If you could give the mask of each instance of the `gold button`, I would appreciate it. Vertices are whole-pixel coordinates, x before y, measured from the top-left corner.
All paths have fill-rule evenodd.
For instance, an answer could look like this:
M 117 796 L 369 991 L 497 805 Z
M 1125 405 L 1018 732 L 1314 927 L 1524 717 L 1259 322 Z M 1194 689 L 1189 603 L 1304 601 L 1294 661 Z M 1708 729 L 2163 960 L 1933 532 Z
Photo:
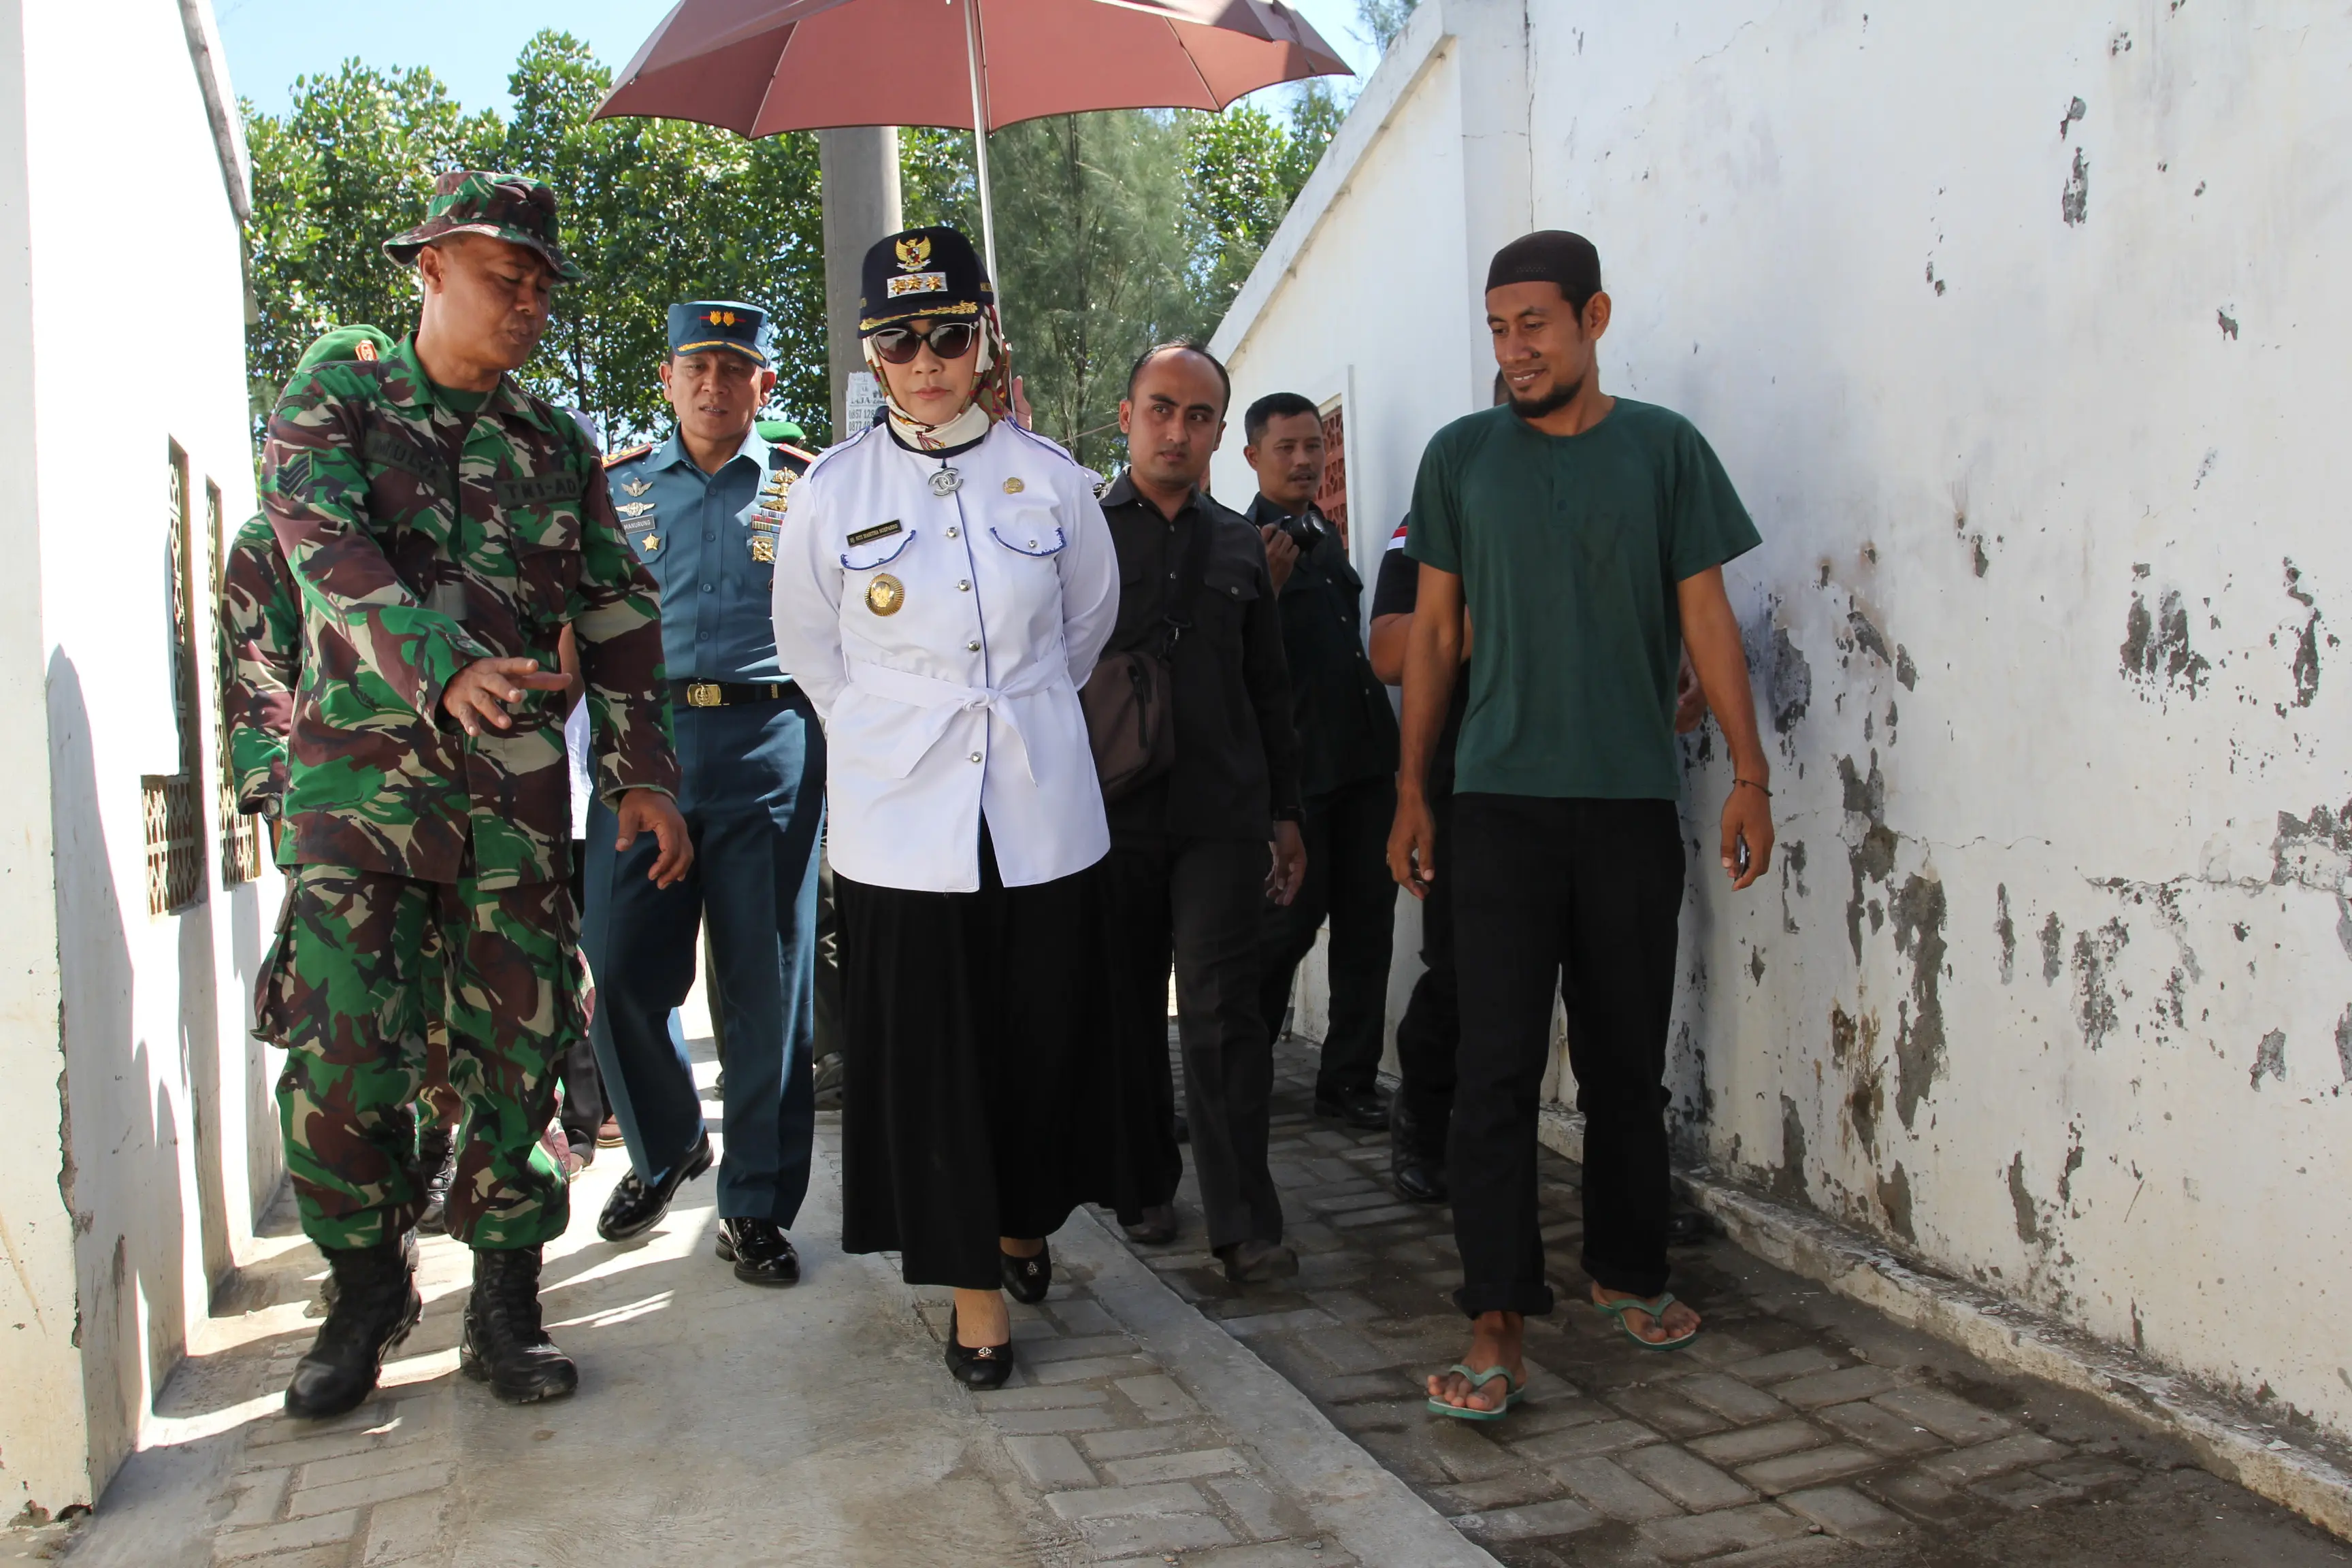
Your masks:
M 979 763 L 982 762 L 982 754 L 977 751 L 969 755 L 969 761 L 973 763 Z
M 976 652 L 980 650 L 981 644 L 976 640 L 971 640 L 967 643 L 967 651 Z
M 946 530 L 945 537 L 951 539 L 959 538 L 960 532 L 958 528 L 951 526 Z
M 960 580 L 958 586 L 960 591 L 970 591 L 971 585 L 969 580 Z

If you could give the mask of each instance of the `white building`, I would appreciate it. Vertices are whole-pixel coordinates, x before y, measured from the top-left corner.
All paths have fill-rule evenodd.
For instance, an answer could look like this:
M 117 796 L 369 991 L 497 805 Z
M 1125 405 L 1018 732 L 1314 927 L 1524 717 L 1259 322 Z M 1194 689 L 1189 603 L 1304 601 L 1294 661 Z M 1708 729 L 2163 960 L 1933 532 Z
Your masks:
M 1672 1084 L 1685 1154 L 2176 1369 L 2352 1436 L 2344 1196 L 2352 1181 L 2352 546 L 2343 521 L 2352 484 L 2352 305 L 2339 277 L 2352 247 L 2352 16 L 2306 0 L 2235 8 L 2140 0 L 2097 11 L 2001 0 L 1973 6 L 1422 0 L 1221 328 L 1239 405 L 1277 388 L 1342 401 L 1354 551 L 1368 581 L 1433 430 L 1486 402 L 1492 373 L 1480 293 L 1491 251 L 1530 227 L 1572 227 L 1597 242 L 1615 304 L 1602 385 L 1687 413 L 1723 456 L 1767 542 L 1728 571 L 1774 746 L 1781 857 L 1769 881 L 1734 897 L 1714 870 L 1715 818 L 1729 778 L 1719 744 L 1691 744 L 1685 812 L 1694 851 Z M 1234 440 L 1214 476 L 1227 500 L 1252 492 Z
M 231 93 L 207 0 L 0 1 L 0 725 L 11 759 L 0 781 L 0 921 L 9 959 L 0 981 L 0 1519 L 90 1502 L 152 1421 L 155 1393 L 184 1354 L 281 1174 L 272 1097 L 275 1066 L 247 1033 L 247 1000 L 278 903 L 278 881 L 224 804 L 213 615 L 220 546 L 253 508 L 241 265 L 247 174 Z

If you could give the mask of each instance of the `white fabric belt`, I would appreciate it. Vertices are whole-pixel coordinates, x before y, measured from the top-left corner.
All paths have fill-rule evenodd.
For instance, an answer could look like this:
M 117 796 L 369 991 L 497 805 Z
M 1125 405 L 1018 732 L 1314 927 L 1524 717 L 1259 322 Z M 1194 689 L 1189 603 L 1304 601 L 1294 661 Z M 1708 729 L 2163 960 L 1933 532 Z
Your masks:
M 852 660 L 847 664 L 851 686 L 919 710 L 923 716 L 885 761 L 890 777 L 906 778 L 940 741 L 959 712 L 982 710 L 993 713 L 1009 731 L 1024 773 L 1034 785 L 1037 782 L 1012 700 L 1045 692 L 1068 680 L 1058 647 L 1048 660 L 1042 660 L 1004 687 L 974 687 L 872 662 Z

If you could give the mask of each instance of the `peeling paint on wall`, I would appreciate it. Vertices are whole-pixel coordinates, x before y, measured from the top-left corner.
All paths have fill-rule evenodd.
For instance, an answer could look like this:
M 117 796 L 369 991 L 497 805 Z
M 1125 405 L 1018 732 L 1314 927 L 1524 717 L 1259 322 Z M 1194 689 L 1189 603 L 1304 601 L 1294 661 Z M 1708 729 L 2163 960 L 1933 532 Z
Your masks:
M 2191 648 L 2188 616 L 2181 593 L 2168 589 L 2152 615 L 2143 595 L 2135 590 L 2126 616 L 2126 636 L 2119 651 L 2122 672 L 2126 678 L 2150 688 L 2182 689 L 2193 700 L 2210 671 L 2209 661 Z
M 2263 1037 L 2258 1046 L 2249 1081 L 2251 1088 L 2258 1091 L 2265 1076 L 2283 1083 L 2286 1075 L 2285 1051 L 2286 1038 L 2284 1030 L 2273 1029 Z
M 1905 1241 L 1916 1244 L 1916 1238 L 1913 1229 L 1912 1203 L 1908 1176 L 1903 1164 L 1898 1160 L 1890 1173 L 1876 1184 L 1876 1193 L 1891 1231 Z
M 2273 866 L 2270 880 L 2274 887 L 2296 884 L 2315 889 L 2340 893 L 2352 871 L 2352 802 L 2340 814 L 2324 805 L 2315 807 L 2305 820 L 2280 811 L 2273 846 Z
M 2022 1154 L 2021 1151 L 2014 1157 L 2007 1173 L 2008 1186 L 2011 1201 L 2015 1230 L 2019 1240 L 2029 1246 L 2037 1246 L 2043 1240 L 2036 1205 L 2025 1184 Z
M 2000 950 L 2000 975 L 2002 985 L 2009 985 L 2013 982 L 2016 951 L 2016 934 L 2014 922 L 2011 917 L 2007 885 L 2003 883 L 1997 886 L 1997 917 L 1994 928 Z
M 1805 845 L 1801 841 L 1793 841 L 1782 847 L 1780 854 L 1782 925 L 1785 934 L 1799 934 L 1800 931 L 1790 900 L 1791 888 L 1799 899 L 1810 896 L 1802 877 L 1807 864 Z
M 2084 150 L 2078 147 L 2074 153 L 2071 172 L 2062 194 L 2062 220 L 2068 226 L 2080 226 L 2087 220 L 2087 157 Z
M 1789 637 L 1785 628 L 1775 627 L 1773 633 L 1770 685 L 1773 725 L 1777 732 L 1786 736 L 1806 715 L 1811 696 L 1811 674 L 1809 663 Z
M 2348 1005 L 2336 1029 L 2336 1043 L 2342 1079 L 2346 1083 L 2352 1083 L 2352 1005 Z
M 1899 1006 L 1895 1053 L 1898 1114 L 1906 1129 L 1912 1127 L 1916 1108 L 1929 1093 L 1944 1065 L 1945 1026 L 1940 994 L 1946 944 L 1943 933 L 1947 900 L 1941 881 L 1913 874 L 1891 903 L 1896 950 L 1912 957 L 1914 965 L 1910 999 Z
M 2095 933 L 2086 931 L 2078 935 L 2072 958 L 2076 976 L 2076 1017 L 2087 1043 L 2094 1051 L 2101 1047 L 2120 1021 L 2116 991 L 2128 997 L 2129 990 L 2112 979 L 2111 971 L 2119 953 L 2129 942 L 2129 932 L 2119 919 L 2112 919 Z
M 1780 1096 L 1782 1143 L 1780 1163 L 1773 1174 L 1772 1193 L 1782 1201 L 1800 1205 L 1810 1203 L 1809 1184 L 1805 1169 L 1807 1144 L 1801 1116 L 1796 1102 L 1785 1094 Z
M 2046 984 L 2054 983 L 2063 970 L 2063 938 L 2064 929 L 2058 914 L 2053 910 L 2048 916 L 2040 931 L 2040 942 L 2043 956 L 2042 975 Z

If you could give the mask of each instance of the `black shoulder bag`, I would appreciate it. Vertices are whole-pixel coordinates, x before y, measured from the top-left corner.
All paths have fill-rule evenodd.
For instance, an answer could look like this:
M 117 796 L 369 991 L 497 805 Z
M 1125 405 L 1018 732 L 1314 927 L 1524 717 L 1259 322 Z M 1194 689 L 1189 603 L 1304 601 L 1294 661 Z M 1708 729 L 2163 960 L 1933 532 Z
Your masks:
M 1192 625 L 1192 611 L 1202 586 L 1213 519 L 1196 513 L 1181 574 L 1167 599 L 1162 623 L 1139 649 L 1104 655 L 1079 692 L 1105 802 L 1116 802 L 1171 771 L 1176 756 L 1171 658 L 1177 644 Z

